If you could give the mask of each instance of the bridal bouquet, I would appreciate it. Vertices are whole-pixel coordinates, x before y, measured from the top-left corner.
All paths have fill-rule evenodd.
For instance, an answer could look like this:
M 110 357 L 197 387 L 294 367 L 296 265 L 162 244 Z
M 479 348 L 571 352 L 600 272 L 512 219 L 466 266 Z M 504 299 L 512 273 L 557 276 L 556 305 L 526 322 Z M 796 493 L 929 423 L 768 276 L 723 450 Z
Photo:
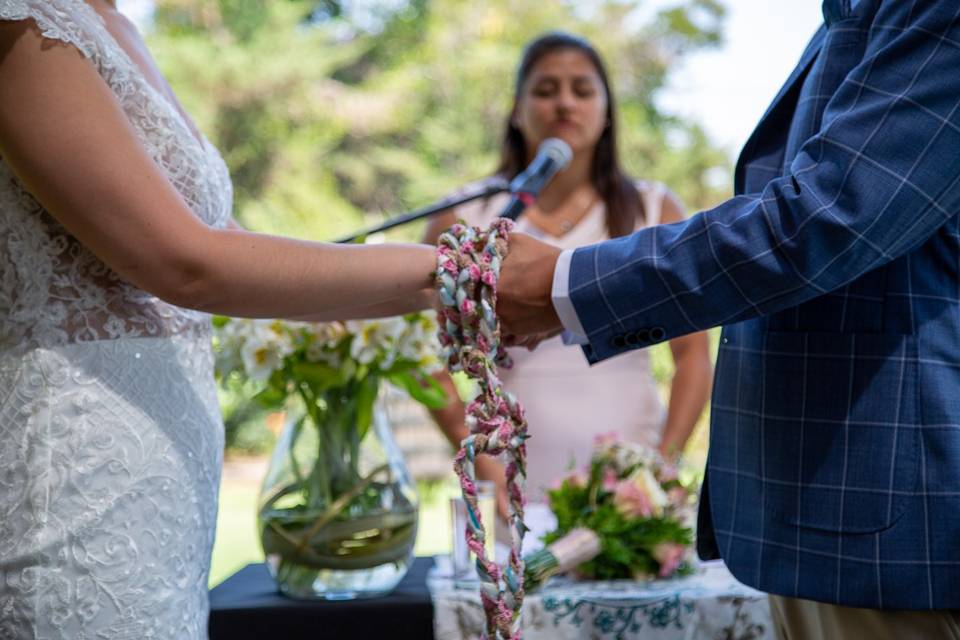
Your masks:
M 403 576 L 412 559 L 417 521 L 417 496 L 378 399 L 381 383 L 388 380 L 428 407 L 442 407 L 447 400 L 443 390 L 429 374 L 439 367 L 436 319 L 433 313 L 417 313 L 391 319 L 337 323 L 313 323 L 217 318 L 214 344 L 217 372 L 223 381 L 245 381 L 261 404 L 287 413 L 287 424 L 279 438 L 261 492 L 259 508 L 260 537 L 268 563 L 281 591 L 295 597 L 343 599 L 387 593 Z
M 545 536 L 544 541 L 549 545 L 561 540 L 571 532 L 592 531 L 599 540 L 599 550 L 593 558 L 579 565 L 577 572 L 587 578 L 604 579 L 668 577 L 689 572 L 688 554 L 693 538 L 691 526 L 695 488 L 690 482 L 681 482 L 674 467 L 664 462 L 657 452 L 640 446 L 619 441 L 614 435 L 598 437 L 588 468 L 570 473 L 547 493 L 550 506 L 557 519 L 557 528 Z

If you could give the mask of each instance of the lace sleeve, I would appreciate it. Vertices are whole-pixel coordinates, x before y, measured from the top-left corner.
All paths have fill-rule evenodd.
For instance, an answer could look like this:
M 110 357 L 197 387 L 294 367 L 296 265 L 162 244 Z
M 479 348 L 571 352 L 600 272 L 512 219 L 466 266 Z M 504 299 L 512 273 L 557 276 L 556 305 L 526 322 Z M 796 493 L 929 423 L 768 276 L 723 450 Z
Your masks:
M 76 342 L 133 337 L 162 337 L 209 331 L 209 318 L 200 312 L 175 307 L 124 280 L 72 236 L 30 193 L 0 156 L 0 354 Z M 0 0 L 0 21 L 32 21 L 42 37 L 76 48 L 95 68 L 123 110 L 141 144 L 193 212 L 208 225 L 221 227 L 229 217 L 232 194 L 228 171 L 217 151 L 205 140 L 196 139 L 172 104 L 150 85 L 111 34 L 99 14 L 83 0 Z
M 60 41 L 76 48 L 88 59 L 96 59 L 96 51 L 90 42 L 82 37 L 83 28 L 76 18 L 76 12 L 71 10 L 64 2 L 56 0 L 0 0 L 0 20 L 11 21 L 33 20 L 43 38 Z

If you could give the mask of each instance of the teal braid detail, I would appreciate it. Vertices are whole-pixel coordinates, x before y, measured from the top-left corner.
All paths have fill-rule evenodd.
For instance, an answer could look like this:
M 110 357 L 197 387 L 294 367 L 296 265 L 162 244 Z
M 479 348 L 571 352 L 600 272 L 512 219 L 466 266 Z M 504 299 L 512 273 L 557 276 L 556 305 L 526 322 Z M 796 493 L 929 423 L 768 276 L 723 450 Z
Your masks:
M 468 512 L 467 545 L 476 556 L 481 598 L 486 618 L 485 638 L 492 640 L 517 640 L 521 639 L 520 616 L 524 596 L 522 542 L 527 529 L 523 519 L 527 427 L 522 406 L 513 395 L 504 391 L 498 376 L 499 367 L 509 368 L 513 364 L 501 344 L 499 321 L 496 315 L 496 289 L 512 222 L 501 217 L 486 232 L 457 223 L 438 240 L 436 286 L 442 307 L 438 314 L 439 334 L 444 358 L 450 371 L 462 371 L 478 383 L 481 394 L 467 406 L 466 423 L 472 434 L 463 440 L 454 462 Z M 509 560 L 503 571 L 485 552 L 486 533 L 478 505 L 474 462 L 477 455 L 504 456 L 507 462 L 506 473 L 510 510 L 511 551 Z

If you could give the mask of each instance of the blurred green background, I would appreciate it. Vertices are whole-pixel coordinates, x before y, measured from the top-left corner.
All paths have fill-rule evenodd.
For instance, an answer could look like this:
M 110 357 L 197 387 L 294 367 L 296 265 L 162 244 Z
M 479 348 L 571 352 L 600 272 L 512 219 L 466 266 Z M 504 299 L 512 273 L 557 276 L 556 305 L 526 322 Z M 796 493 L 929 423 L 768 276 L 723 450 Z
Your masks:
M 621 146 L 626 168 L 634 176 L 666 182 L 693 211 L 709 207 L 729 195 L 730 160 L 697 125 L 659 110 L 654 97 L 688 54 L 722 43 L 724 8 L 717 0 L 680 0 L 670 8 L 644 13 L 642 2 L 536 0 L 433 0 L 348 2 L 305 0 L 158 0 L 145 30 L 148 43 L 175 92 L 228 162 L 234 182 L 236 219 L 253 230 L 328 241 L 432 202 L 467 183 L 488 175 L 495 167 L 505 118 L 512 99 L 514 71 L 524 43 L 546 30 L 563 29 L 588 37 L 605 56 L 619 105 Z M 211 584 L 216 584 L 246 563 L 262 559 L 255 531 L 254 498 L 277 428 L 236 389 L 221 395 L 228 438 Z M 451 473 L 421 473 L 422 516 L 417 553 L 440 553 L 450 548 L 447 499 L 457 491 Z M 673 370 L 668 348 L 662 345 L 653 352 L 654 373 L 665 389 Z M 702 423 L 686 452 L 693 461 L 702 461 L 706 439 Z M 414 224 L 386 234 L 385 241 L 416 240 L 422 228 Z

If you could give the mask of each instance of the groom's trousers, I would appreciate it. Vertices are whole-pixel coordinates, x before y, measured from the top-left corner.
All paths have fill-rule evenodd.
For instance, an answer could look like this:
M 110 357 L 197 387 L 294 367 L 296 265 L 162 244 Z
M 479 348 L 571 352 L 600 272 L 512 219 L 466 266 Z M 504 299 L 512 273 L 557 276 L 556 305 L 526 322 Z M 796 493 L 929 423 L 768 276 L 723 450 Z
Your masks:
M 775 635 L 778 640 L 960 640 L 960 610 L 888 610 L 848 607 L 801 599 L 770 595 L 770 605 Z

